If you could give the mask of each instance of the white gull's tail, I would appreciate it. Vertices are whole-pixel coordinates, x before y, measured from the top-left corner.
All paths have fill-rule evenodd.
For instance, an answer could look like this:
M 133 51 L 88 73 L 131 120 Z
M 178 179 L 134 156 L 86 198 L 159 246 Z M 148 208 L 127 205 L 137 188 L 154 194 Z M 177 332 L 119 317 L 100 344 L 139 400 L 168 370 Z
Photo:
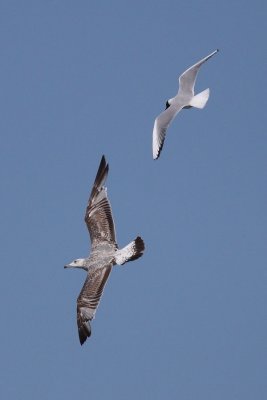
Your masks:
M 121 265 L 129 261 L 132 261 L 142 256 L 145 248 L 144 243 L 141 237 L 138 236 L 135 240 L 129 243 L 128 245 L 121 249 L 116 251 L 115 256 L 115 260 L 116 264 Z
M 196 108 L 203 109 L 205 106 L 209 98 L 210 92 L 210 90 L 208 89 L 206 89 L 193 97 L 190 102 L 189 105 Z

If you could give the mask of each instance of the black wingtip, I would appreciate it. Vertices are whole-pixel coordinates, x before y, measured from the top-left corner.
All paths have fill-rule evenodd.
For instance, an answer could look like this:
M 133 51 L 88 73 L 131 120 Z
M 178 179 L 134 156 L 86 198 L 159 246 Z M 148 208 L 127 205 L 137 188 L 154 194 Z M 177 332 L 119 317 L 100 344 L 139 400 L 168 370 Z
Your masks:
M 106 163 L 106 159 L 104 153 L 101 158 L 101 160 L 100 164 L 104 163 L 105 165 Z
M 155 160 L 159 159 L 160 155 L 162 151 L 165 139 L 165 137 L 164 137 L 161 142 L 160 146 L 159 146 L 157 154 L 155 158 L 153 159 Z
M 97 175 L 99 175 L 99 173 L 105 169 L 107 169 L 107 171 L 109 167 L 107 162 L 106 161 L 105 155 L 102 155 L 98 170 Z
M 108 174 L 109 169 L 109 165 L 106 161 L 104 154 L 101 159 L 94 183 L 94 187 L 98 187 L 99 185 L 103 185 L 106 178 Z M 94 191 L 94 188 L 93 189 Z
M 80 344 L 83 345 L 87 339 L 88 338 L 91 336 L 91 327 L 89 323 L 84 321 L 81 325 L 78 326 L 78 330 L 79 336 Z

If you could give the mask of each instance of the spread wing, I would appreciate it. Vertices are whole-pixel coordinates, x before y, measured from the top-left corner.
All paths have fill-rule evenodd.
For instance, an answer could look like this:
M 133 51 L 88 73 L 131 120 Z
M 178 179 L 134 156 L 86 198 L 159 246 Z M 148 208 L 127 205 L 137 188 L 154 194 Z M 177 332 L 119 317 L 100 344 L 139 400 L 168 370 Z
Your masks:
M 91 240 L 92 246 L 92 250 L 96 247 L 103 242 L 107 242 L 114 245 L 114 247 L 117 247 L 115 230 L 111 207 L 107 195 L 107 189 L 103 186 L 106 180 L 108 173 L 109 167 L 106 161 L 104 155 L 102 157 L 93 187 L 91 192 L 86 210 L 85 217 L 85 221 L 88 228 Z
M 157 159 L 159 156 L 163 147 L 167 129 L 172 121 L 180 110 L 181 110 L 183 106 L 171 105 L 157 117 L 154 123 L 153 134 L 153 140 L 152 147 L 153 155 L 153 159 Z
M 184 72 L 182 74 L 179 78 L 179 89 L 178 94 L 182 92 L 189 94 L 194 95 L 194 88 L 196 80 L 197 74 L 201 65 L 211 58 L 212 56 L 218 52 L 218 49 L 213 52 L 199 61 Z
M 86 341 L 87 337 L 90 337 L 91 333 L 91 329 L 89 321 L 93 319 L 103 291 L 105 285 L 111 271 L 112 266 L 109 265 L 102 268 L 90 270 L 82 289 L 78 297 L 77 302 L 77 321 L 79 337 L 81 345 Z

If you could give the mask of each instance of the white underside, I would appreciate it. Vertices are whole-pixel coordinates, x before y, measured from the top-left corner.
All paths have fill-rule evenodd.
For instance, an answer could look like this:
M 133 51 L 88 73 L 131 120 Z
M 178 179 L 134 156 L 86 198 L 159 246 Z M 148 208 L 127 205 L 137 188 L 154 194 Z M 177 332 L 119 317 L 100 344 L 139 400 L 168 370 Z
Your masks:
M 121 249 L 116 251 L 115 256 L 115 258 L 116 264 L 121 265 L 122 265 L 128 261 L 129 260 L 136 254 L 136 250 L 135 241 L 133 241 L 128 244 L 128 245 Z
M 209 98 L 210 90 L 208 89 L 206 89 L 193 97 L 189 103 L 190 106 L 201 109 L 204 108 Z

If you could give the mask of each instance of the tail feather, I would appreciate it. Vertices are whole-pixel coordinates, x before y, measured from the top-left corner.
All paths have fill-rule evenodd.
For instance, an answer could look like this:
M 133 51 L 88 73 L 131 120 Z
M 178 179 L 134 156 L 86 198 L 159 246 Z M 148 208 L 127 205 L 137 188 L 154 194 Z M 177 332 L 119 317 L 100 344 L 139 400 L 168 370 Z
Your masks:
M 138 236 L 135 240 L 131 242 L 126 246 L 122 249 L 116 251 L 115 258 L 116 264 L 121 265 L 129 261 L 132 261 L 137 259 L 142 256 L 145 248 L 144 242 L 141 237 Z
M 209 98 L 210 90 L 208 89 L 206 89 L 193 97 L 189 104 L 190 106 L 201 109 L 204 108 Z

